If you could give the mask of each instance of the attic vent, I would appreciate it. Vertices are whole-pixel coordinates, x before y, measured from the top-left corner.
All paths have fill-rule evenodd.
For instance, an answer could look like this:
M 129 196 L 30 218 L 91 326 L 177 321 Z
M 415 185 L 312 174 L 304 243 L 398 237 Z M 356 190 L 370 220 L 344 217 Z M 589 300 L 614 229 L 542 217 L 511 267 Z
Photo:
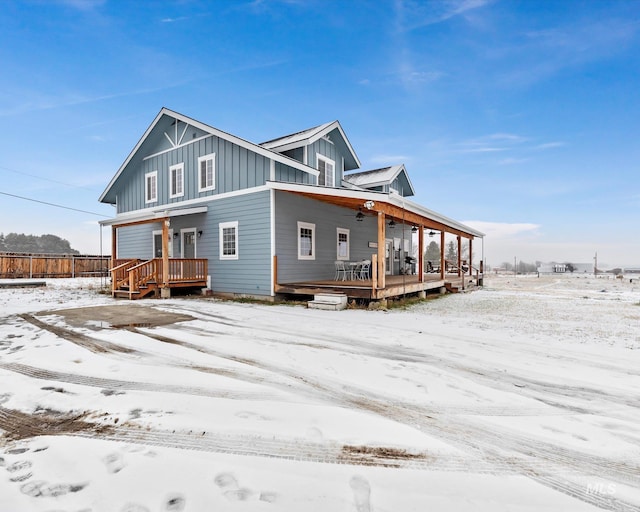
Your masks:
M 195 139 L 196 138 L 196 134 L 194 131 L 192 138 Z

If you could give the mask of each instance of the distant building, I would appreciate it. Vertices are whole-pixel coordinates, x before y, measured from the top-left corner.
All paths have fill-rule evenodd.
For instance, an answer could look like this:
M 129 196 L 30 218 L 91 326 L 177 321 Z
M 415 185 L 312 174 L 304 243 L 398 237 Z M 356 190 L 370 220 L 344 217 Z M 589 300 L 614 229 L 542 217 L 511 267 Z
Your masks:
M 542 263 L 537 269 L 538 274 L 558 274 L 571 273 L 575 274 L 590 273 L 594 273 L 594 263 L 569 263 L 571 262 L 561 263 L 552 262 L 550 263 Z

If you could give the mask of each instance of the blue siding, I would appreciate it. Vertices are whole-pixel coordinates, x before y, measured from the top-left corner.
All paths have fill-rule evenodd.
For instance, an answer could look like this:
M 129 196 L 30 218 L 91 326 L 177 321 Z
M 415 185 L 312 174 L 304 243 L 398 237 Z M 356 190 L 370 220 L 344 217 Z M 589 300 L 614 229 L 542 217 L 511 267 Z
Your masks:
M 195 228 L 197 232 L 202 230 L 202 236 L 196 239 L 196 257 L 209 259 L 208 266 L 212 289 L 216 292 L 267 296 L 271 295 L 271 262 L 270 191 L 262 191 L 207 202 L 208 212 L 204 213 L 171 218 L 171 229 L 178 235 L 181 229 Z M 118 229 L 118 257 L 148 259 L 153 257 L 153 231 L 162 229 L 161 222 L 137 225 Z M 219 223 L 238 221 L 239 260 L 219 260 Z M 173 247 L 173 257 L 181 257 L 181 236 L 169 240 Z
M 307 184 L 316 184 L 316 177 L 307 173 L 283 164 L 279 162 L 275 162 L 275 181 Z
M 377 249 L 368 247 L 368 242 L 377 240 L 377 216 L 366 216 L 362 222 L 357 221 L 353 210 L 332 205 L 294 194 L 277 191 L 275 211 L 276 239 L 276 254 L 278 258 L 278 279 L 280 283 L 330 279 L 334 278 L 334 263 L 337 258 L 337 227 L 350 229 L 350 260 L 370 259 Z M 316 260 L 299 260 L 297 253 L 297 221 L 315 224 Z
M 210 136 L 142 161 L 131 162 L 132 168 L 128 171 L 127 178 L 119 184 L 118 197 L 118 213 L 175 203 L 186 200 L 215 195 L 262 185 L 270 178 L 270 160 L 230 142 L 215 136 Z M 213 153 L 216 155 L 216 190 L 198 193 L 198 157 Z M 184 162 L 184 197 L 169 199 L 169 167 Z M 158 170 L 158 202 L 145 204 L 145 174 Z

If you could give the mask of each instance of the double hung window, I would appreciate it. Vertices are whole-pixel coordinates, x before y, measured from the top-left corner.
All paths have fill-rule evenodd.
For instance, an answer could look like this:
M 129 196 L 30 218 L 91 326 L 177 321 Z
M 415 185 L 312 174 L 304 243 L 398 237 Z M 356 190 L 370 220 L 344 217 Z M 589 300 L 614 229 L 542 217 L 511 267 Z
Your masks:
M 221 260 L 237 260 L 239 256 L 238 253 L 238 221 L 231 222 L 219 223 L 219 235 L 220 257 Z
M 152 203 L 157 201 L 157 171 L 156 171 L 145 174 L 145 203 Z
M 215 189 L 215 152 L 198 158 L 198 187 L 199 192 L 203 192 Z
M 184 195 L 184 163 L 180 163 L 169 167 L 170 181 L 170 198 L 181 197 Z
M 319 173 L 318 180 L 318 185 L 322 186 L 335 187 L 335 162 L 332 160 L 319 154 L 316 154 Z
M 308 223 L 299 221 L 297 224 L 298 234 L 298 260 L 315 260 L 315 224 Z

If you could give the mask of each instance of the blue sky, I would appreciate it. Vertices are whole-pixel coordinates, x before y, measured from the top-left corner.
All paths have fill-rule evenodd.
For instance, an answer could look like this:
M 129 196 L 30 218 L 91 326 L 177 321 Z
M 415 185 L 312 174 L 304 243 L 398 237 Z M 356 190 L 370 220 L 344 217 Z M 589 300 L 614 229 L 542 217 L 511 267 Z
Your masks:
M 99 195 L 163 105 L 256 143 L 338 118 L 366 169 L 404 162 L 416 189 L 415 201 L 486 232 L 485 256 L 490 265 L 522 260 L 591 262 L 597 250 L 599 262 L 610 265 L 640 265 L 640 148 L 640 1 L 510 1 L 472 0 L 430 1 L 376 0 L 369 1 L 295 0 L 214 1 L 4 0 L 0 13 L 0 191 L 113 217 L 113 207 L 97 203 Z M 53 233 L 68 239 L 74 248 L 93 254 L 100 250 L 99 215 L 61 209 L 0 194 L 0 232 Z

